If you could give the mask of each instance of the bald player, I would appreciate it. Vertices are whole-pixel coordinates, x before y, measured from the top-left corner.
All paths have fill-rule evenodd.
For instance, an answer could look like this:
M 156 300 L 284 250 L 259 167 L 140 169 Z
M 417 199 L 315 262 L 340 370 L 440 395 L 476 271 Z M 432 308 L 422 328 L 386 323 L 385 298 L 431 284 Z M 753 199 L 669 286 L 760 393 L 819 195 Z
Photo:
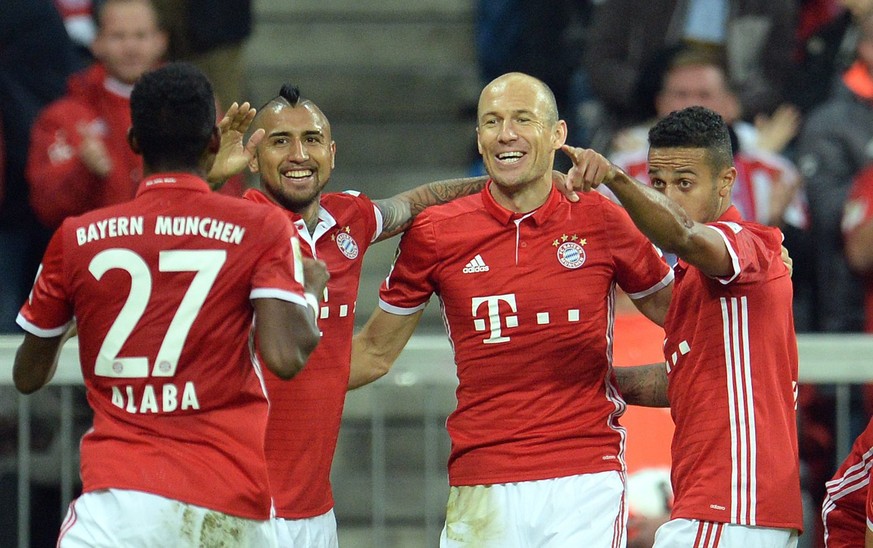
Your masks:
M 625 432 L 617 420 L 626 408 L 613 381 L 611 345 L 616 286 L 621 287 L 647 317 L 660 324 L 669 301 L 674 274 L 621 208 L 598 193 L 583 194 L 572 203 L 553 187 L 551 171 L 556 151 L 565 143 L 567 127 L 559 118 L 553 94 L 543 82 L 524 74 L 510 72 L 485 86 L 478 104 L 477 140 L 490 179 L 483 192 L 423 211 L 402 238 L 396 262 L 380 293 L 380 305 L 353 343 L 351 387 L 360 386 L 386 373 L 412 334 L 432 293 L 439 295 L 457 366 L 459 404 L 446 422 L 453 446 L 448 464 L 450 491 L 441 547 L 506 548 L 528 546 L 623 547 L 626 523 L 624 446 Z

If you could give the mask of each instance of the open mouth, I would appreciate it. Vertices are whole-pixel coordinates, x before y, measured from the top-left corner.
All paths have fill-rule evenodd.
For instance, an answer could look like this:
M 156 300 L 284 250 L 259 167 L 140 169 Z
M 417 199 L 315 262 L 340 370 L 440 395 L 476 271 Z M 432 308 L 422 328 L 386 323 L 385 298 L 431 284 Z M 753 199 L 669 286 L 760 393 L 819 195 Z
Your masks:
M 294 180 L 300 180 L 305 179 L 311 177 L 315 172 L 311 169 L 300 169 L 286 170 L 282 172 L 283 177 Z
M 501 163 L 508 164 L 513 164 L 519 162 L 524 155 L 524 153 L 519 151 L 512 151 L 510 152 L 505 152 L 497 154 L 497 158 Z

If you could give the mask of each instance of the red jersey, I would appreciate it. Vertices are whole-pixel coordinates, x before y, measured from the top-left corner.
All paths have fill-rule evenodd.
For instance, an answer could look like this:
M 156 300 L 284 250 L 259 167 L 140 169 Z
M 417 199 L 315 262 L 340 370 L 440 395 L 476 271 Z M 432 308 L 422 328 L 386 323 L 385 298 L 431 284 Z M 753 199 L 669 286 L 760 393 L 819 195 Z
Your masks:
M 624 430 L 617 421 L 625 408 L 612 373 L 612 337 L 616 284 L 636 299 L 670 285 L 673 273 L 650 243 L 639 233 L 623 210 L 597 193 L 580 194 L 581 201 L 572 204 L 553 188 L 545 204 L 524 216 L 507 210 L 495 202 L 488 186 L 483 192 L 423 211 L 402 238 L 396 262 L 380 293 L 380 307 L 393 314 L 411 314 L 425 306 L 433 292 L 439 296 L 449 336 L 454 349 L 458 376 L 457 407 L 446 423 L 453 444 L 448 466 L 451 485 L 474 485 L 528 481 L 624 469 Z
M 169 173 L 145 179 L 133 201 L 67 219 L 51 240 L 30 298 L 17 319 L 24 330 L 42 337 L 61 335 L 74 316 L 78 325 L 80 362 L 95 423 L 81 441 L 81 475 L 85 492 L 109 488 L 138 490 L 251 519 L 268 519 L 271 506 L 264 445 L 268 408 L 260 366 L 253 360 L 250 342 L 253 313 L 250 298 L 276 298 L 306 306 L 295 254 L 296 231 L 282 214 L 270 208 L 210 192 L 206 183 L 191 174 Z
M 855 441 L 851 451 L 831 480 L 826 483 L 826 494 L 822 506 L 822 520 L 824 528 L 824 540 L 826 548 L 854 548 L 864 545 L 867 516 L 871 515 L 867 501 L 868 497 L 871 469 L 873 469 L 873 419 Z
M 672 445 L 672 478 L 675 500 L 672 517 L 753 526 L 802 529 L 798 451 L 795 414 L 798 358 L 792 313 L 792 288 L 790 275 L 781 258 L 781 234 L 778 229 L 740 220 L 740 213 L 731 206 L 716 223 L 708 225 L 723 237 L 732 259 L 734 275 L 728 278 L 712 279 L 680 260 L 675 268 L 676 280 L 671 304 L 665 323 L 665 353 L 669 381 L 668 389 L 675 429 Z
M 267 371 L 266 381 L 271 406 L 266 439 L 266 455 L 277 516 L 286 519 L 298 519 L 318 516 L 330 510 L 334 505 L 330 483 L 330 470 L 336 447 L 344 402 L 348 384 L 355 308 L 364 254 L 373 240 L 381 234 L 381 214 L 367 197 L 352 192 L 323 194 L 320 201 L 319 223 L 311 236 L 301 217 L 278 206 L 260 191 L 252 189 L 243 194 L 245 198 L 256 202 L 269 204 L 292 219 L 297 225 L 303 256 L 318 258 L 326 262 L 330 276 L 327 286 L 327 297 L 321 307 L 318 322 L 322 337 L 303 370 L 290 381 L 284 381 Z
M 66 216 L 79 215 L 90 210 L 127 201 L 134 196 L 142 175 L 142 159 L 131 150 L 127 142 L 127 132 L 131 125 L 130 94 L 132 87 L 107 76 L 105 68 L 99 62 L 88 69 L 72 76 L 69 81 L 67 95 L 50 104 L 39 114 L 32 128 L 26 175 L 30 190 L 30 203 L 39 220 L 48 228 L 56 228 Z M 83 133 L 95 135 L 101 139 L 111 162 L 111 170 L 105 178 L 101 178 L 89 171 L 77 154 L 83 139 Z M 221 190 L 222 194 L 241 195 L 241 179 L 235 176 Z
M 855 179 L 844 208 L 842 227 L 843 233 L 848 236 L 861 227 L 873 221 L 873 166 L 861 172 Z M 864 277 L 866 322 L 865 331 L 873 334 L 873 276 L 869 275 Z

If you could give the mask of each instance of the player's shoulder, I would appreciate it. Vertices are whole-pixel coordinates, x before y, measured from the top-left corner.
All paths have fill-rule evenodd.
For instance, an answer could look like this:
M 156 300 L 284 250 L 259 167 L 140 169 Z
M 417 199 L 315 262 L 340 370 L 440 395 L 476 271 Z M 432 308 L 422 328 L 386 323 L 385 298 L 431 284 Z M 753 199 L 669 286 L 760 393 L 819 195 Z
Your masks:
M 372 200 L 366 195 L 356 190 L 345 190 L 341 192 L 333 192 L 321 194 L 320 203 L 322 207 L 332 212 L 335 210 L 372 207 Z
M 749 220 L 719 220 L 708 224 L 720 230 L 729 237 L 733 234 L 738 238 L 743 238 L 756 239 L 762 241 L 768 248 L 775 249 L 781 249 L 782 242 L 784 238 L 782 231 L 776 227 L 761 224 L 757 222 Z
M 375 217 L 374 202 L 366 195 L 356 190 L 345 190 L 341 192 L 323 193 L 320 199 L 320 205 L 322 209 L 326 211 L 339 223 L 352 223 L 364 219 L 372 219 Z
M 435 225 L 447 222 L 456 222 L 464 218 L 484 214 L 484 208 L 483 201 L 480 193 L 474 194 L 454 199 L 447 203 L 428 207 L 417 216 L 413 222 L 413 226 Z

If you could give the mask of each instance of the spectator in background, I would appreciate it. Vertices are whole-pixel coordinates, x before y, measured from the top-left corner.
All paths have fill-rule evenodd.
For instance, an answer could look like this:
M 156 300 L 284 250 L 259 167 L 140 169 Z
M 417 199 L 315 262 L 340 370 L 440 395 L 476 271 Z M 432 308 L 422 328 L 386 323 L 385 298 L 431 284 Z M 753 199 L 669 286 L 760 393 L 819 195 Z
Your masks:
M 854 332 L 863 330 L 862 290 L 858 278 L 850 270 L 844 255 L 841 225 L 844 205 L 853 179 L 864 166 L 873 161 L 873 37 L 873 12 L 860 24 L 861 36 L 856 44 L 858 58 L 842 76 L 842 81 L 827 101 L 816 108 L 809 114 L 801 130 L 797 144 L 798 165 L 804 178 L 809 205 L 815 286 L 814 308 L 816 315 L 815 330 L 827 332 Z
M 711 52 L 694 48 L 685 48 L 674 51 L 664 73 L 657 79 L 662 83 L 654 98 L 656 119 L 662 119 L 670 113 L 691 106 L 705 106 L 721 115 L 734 133 L 734 150 L 738 176 L 732 192 L 732 200 L 744 219 L 778 227 L 784 222 L 800 228 L 804 228 L 806 220 L 802 201 L 795 199 L 799 185 L 799 176 L 791 161 L 777 154 L 795 134 L 799 121 L 787 110 L 785 120 L 774 118 L 762 131 L 739 118 L 740 108 L 738 98 L 731 88 L 724 65 Z M 618 133 L 614 141 L 612 161 L 637 180 L 648 182 L 648 130 L 653 121 L 629 128 Z
M 253 20 L 251 0 L 153 0 L 162 21 L 169 34 L 168 59 L 190 61 L 203 70 L 213 83 L 216 95 L 223 109 L 229 108 L 232 100 L 246 95 L 243 85 L 244 79 L 244 43 L 251 33 Z
M 836 87 L 840 86 L 840 78 L 855 60 L 858 40 L 860 35 L 860 22 L 873 11 L 873 0 L 837 0 L 836 4 L 843 8 L 839 14 L 803 39 L 790 77 L 790 85 L 785 88 L 786 100 L 797 106 L 805 114 L 829 98 Z
M 149 0 L 104 0 L 98 11 L 98 33 L 92 47 L 98 62 L 70 79 L 68 94 L 50 105 L 42 112 L 34 125 L 27 168 L 27 177 L 31 191 L 30 201 L 40 221 L 48 228 L 55 228 L 68 216 L 132 199 L 141 177 L 142 160 L 127 147 L 125 139 L 130 123 L 129 97 L 133 84 L 141 75 L 159 64 L 166 50 L 167 37 L 160 27 L 156 11 Z M 237 178 L 221 190 L 228 194 L 241 194 L 241 183 Z
M 584 66 L 594 93 L 620 126 L 647 118 L 652 112 L 641 112 L 639 106 L 651 92 L 646 90 L 647 82 L 643 76 L 661 49 L 681 44 L 696 44 L 711 48 L 723 54 L 740 101 L 741 116 L 750 119 L 761 113 L 770 113 L 779 104 L 794 46 L 795 0 L 605 0 L 594 9 L 584 52 Z
M 31 191 L 31 203 L 39 219 L 47 228 L 55 229 L 66 216 L 81 214 L 91 209 L 131 199 L 141 177 L 142 161 L 126 144 L 126 133 L 131 124 L 129 98 L 133 83 L 145 72 L 157 66 L 166 50 L 166 35 L 159 27 L 156 13 L 148 0 L 107 0 L 98 11 L 98 33 L 92 46 L 98 62 L 69 79 L 67 95 L 51 104 L 41 112 L 34 125 L 27 167 L 27 177 Z
M 28 201 L 28 188 L 25 178 L 25 166 L 32 125 L 40 109 L 63 94 L 66 78 L 80 67 L 73 45 L 51 0 L 4 0 L 0 21 L 0 118 L 4 127 L 0 145 L 5 161 L 1 175 L 4 191 L 0 203 L 0 262 L 3 266 L 3 282 L 0 286 L 0 332 L 19 331 L 14 322 L 17 311 L 29 290 L 45 245 L 50 234 L 37 221 Z

